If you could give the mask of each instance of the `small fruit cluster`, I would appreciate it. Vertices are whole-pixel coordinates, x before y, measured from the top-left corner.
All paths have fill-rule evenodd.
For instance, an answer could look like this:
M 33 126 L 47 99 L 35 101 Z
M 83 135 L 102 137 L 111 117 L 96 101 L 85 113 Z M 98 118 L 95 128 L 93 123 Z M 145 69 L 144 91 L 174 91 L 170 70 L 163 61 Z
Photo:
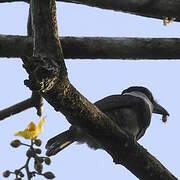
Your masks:
M 23 170 L 25 170 L 27 177 L 28 180 L 37 175 L 39 175 L 43 176 L 47 179 L 54 179 L 55 177 L 55 176 L 52 172 L 48 171 L 43 173 L 43 166 L 44 164 L 49 165 L 51 164 L 51 159 L 48 157 L 44 156 L 40 156 L 40 155 L 42 151 L 40 148 L 36 148 L 41 146 L 42 142 L 40 139 L 34 139 L 36 140 L 31 140 L 31 145 L 23 143 L 19 140 L 15 140 L 11 142 L 11 146 L 14 148 L 18 148 L 20 146 L 24 146 L 28 147 L 28 150 L 26 152 L 27 159 L 25 164 L 20 168 L 13 171 L 11 171 L 7 170 L 3 172 L 3 176 L 5 177 L 9 177 L 12 173 L 13 174 L 16 176 L 15 180 L 21 180 L 25 175 L 23 172 Z M 30 171 L 30 166 L 29 168 L 30 160 L 34 160 L 34 170 L 32 171 Z M 36 146 L 38 147 L 33 147 Z

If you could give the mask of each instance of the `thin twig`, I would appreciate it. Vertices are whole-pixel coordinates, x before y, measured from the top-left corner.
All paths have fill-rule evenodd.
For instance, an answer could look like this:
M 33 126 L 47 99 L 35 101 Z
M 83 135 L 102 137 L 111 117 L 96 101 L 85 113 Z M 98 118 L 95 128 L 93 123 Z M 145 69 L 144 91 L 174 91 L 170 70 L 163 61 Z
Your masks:
M 36 107 L 37 113 L 38 116 L 42 116 L 42 112 L 43 100 L 42 96 L 37 92 L 33 91 L 35 92 L 32 92 L 32 94 L 31 98 L 34 104 L 35 109 Z

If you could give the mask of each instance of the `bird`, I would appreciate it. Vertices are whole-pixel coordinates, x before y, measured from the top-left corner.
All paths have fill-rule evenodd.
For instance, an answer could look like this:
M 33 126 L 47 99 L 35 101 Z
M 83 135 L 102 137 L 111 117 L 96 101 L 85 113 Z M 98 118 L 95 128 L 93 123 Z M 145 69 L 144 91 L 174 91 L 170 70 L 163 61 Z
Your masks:
M 132 136 L 135 141 L 138 141 L 145 133 L 150 124 L 151 120 L 152 113 L 160 114 L 164 117 L 170 116 L 169 115 L 168 111 L 155 101 L 153 96 L 150 90 L 145 87 L 141 86 L 132 86 L 124 90 L 123 90 L 121 94 L 111 95 L 104 98 L 94 103 L 95 106 L 105 114 L 120 128 L 126 133 L 131 136 Z M 76 141 L 79 143 L 87 143 L 90 148 L 97 149 L 103 149 L 100 143 L 86 132 L 86 130 L 76 125 L 71 125 L 67 131 L 63 132 L 48 140 L 46 147 L 47 150 L 46 153 L 47 156 L 53 156 L 71 144 Z

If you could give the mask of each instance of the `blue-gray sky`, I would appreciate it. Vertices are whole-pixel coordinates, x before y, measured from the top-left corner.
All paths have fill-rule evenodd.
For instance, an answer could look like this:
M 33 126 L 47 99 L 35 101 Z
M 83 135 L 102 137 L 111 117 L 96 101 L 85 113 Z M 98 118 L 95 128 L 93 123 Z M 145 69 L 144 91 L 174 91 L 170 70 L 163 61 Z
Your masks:
M 170 115 L 166 124 L 161 122 L 161 116 L 157 115 L 153 115 L 152 122 L 145 135 L 139 142 L 151 153 L 158 159 L 176 176 L 180 178 L 179 160 L 180 144 L 179 140 L 180 114 L 179 108 L 180 94 L 179 96 L 180 88 L 179 82 L 180 72 L 179 70 L 180 66 L 180 61 L 127 61 L 115 60 L 111 61 L 105 60 L 99 60 L 95 61 L 87 60 L 79 60 L 73 61 L 67 60 L 66 63 L 68 70 L 70 80 L 75 87 L 92 102 L 98 100 L 107 95 L 121 93 L 122 90 L 133 85 L 142 85 L 148 87 L 153 92 L 155 99 L 169 111 Z M 90 36 L 133 37 L 179 37 L 180 24 L 174 23 L 167 27 L 163 26 L 163 22 L 160 20 L 146 18 L 108 10 L 102 10 L 79 5 L 61 3 L 57 3 L 57 15 L 59 27 L 59 34 L 62 36 Z M 133 180 L 138 179 L 133 175 L 120 165 L 114 165 L 111 158 L 106 152 L 102 150 L 93 151 L 85 145 L 78 145 L 74 144 L 65 149 L 59 154 L 52 158 L 52 164 L 48 169 L 53 170 L 56 175 L 57 179 L 66 179 L 71 180 L 75 179 L 82 180 L 102 179 L 106 180 L 111 179 L 120 179 Z M 11 117 L 0 123 L 1 144 L 0 159 L 1 159 L 0 172 L 6 169 L 14 169 L 22 165 L 25 160 L 25 148 L 14 149 L 9 146 L 10 141 L 14 139 L 14 132 L 24 129 L 29 122 L 33 120 L 37 123 L 38 119 L 34 109 L 30 109 L 20 114 Z M 24 79 L 28 77 L 23 67 L 20 59 L 4 59 L 0 60 L 0 80 L 1 84 L 0 103 L 0 109 L 1 109 L 30 97 L 31 94 L 28 88 L 23 85 Z M 24 3 L 0 4 L 0 34 L 26 35 L 26 23 L 28 11 L 28 5 Z M 69 125 L 64 116 L 59 113 L 55 112 L 51 106 L 44 102 L 43 112 L 47 117 L 41 137 L 44 144 L 51 137 L 64 130 L 68 129 Z M 35 179 L 43 179 L 39 177 Z

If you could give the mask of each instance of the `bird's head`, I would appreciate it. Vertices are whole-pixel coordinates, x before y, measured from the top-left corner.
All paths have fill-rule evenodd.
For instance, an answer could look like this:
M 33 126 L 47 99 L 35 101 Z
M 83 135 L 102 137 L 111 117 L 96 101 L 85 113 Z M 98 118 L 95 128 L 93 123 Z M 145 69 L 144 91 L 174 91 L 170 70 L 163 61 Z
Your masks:
M 150 90 L 144 87 L 140 86 L 134 86 L 130 87 L 126 89 L 122 92 L 122 95 L 127 94 L 138 97 L 145 99 L 148 98 L 151 103 L 152 103 L 151 108 L 152 106 L 152 112 L 154 113 L 163 115 L 163 117 L 168 116 L 169 116 L 169 115 L 168 111 L 155 101 L 152 94 Z

